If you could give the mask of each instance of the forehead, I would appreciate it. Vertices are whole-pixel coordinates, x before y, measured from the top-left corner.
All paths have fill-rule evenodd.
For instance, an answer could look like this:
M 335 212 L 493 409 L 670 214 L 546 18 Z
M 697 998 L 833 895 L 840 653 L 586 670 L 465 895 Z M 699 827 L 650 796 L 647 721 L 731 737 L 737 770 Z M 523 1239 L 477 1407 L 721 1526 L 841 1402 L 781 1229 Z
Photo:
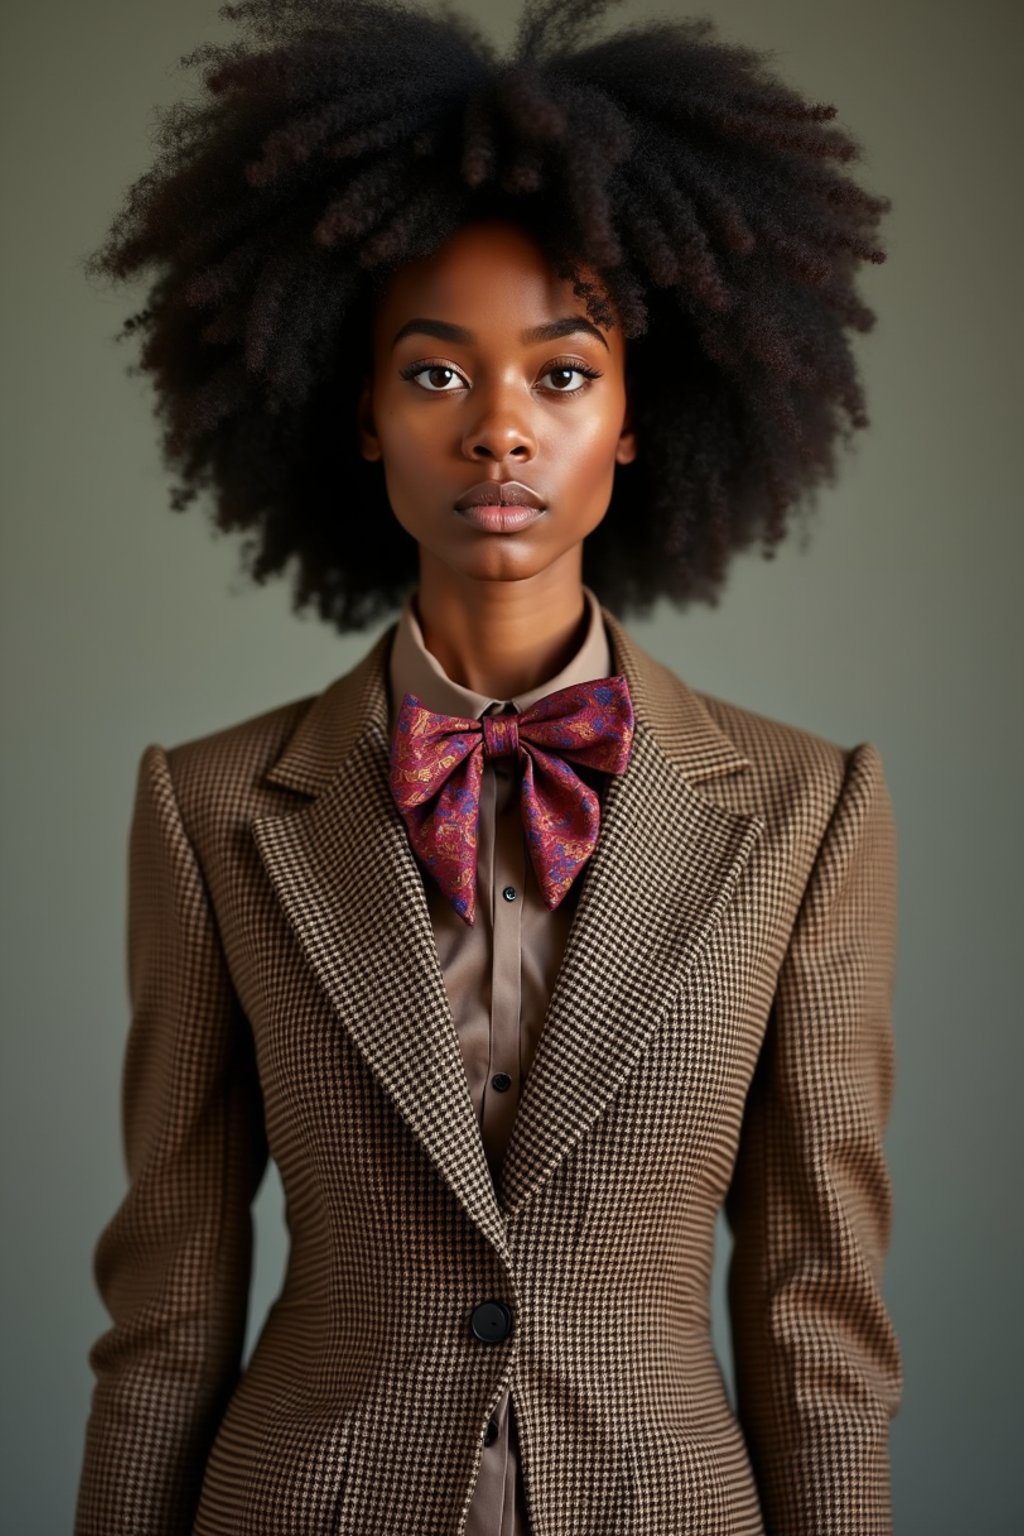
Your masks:
M 402 265 L 390 278 L 375 307 L 375 327 L 378 343 L 389 347 L 396 330 L 412 316 L 456 321 L 483 336 L 504 336 L 540 322 L 574 314 L 586 314 L 585 304 L 574 295 L 571 279 L 560 277 L 537 239 L 517 224 L 495 219 L 467 224 L 429 256 Z M 600 282 L 596 273 L 583 264 L 580 271 L 587 280 Z M 605 332 L 610 344 L 617 327 Z

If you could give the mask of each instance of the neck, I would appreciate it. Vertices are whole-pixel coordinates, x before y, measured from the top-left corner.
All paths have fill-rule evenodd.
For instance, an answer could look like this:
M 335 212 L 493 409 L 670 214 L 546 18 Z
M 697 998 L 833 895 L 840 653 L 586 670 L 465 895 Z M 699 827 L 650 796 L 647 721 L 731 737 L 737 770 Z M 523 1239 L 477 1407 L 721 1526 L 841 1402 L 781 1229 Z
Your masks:
M 535 576 L 516 581 L 480 581 L 463 578 L 421 553 L 420 577 L 414 606 L 426 646 L 451 679 L 463 686 L 497 698 L 508 698 L 539 685 L 566 665 L 579 648 L 586 632 L 587 612 L 578 558 L 560 570 L 558 562 Z

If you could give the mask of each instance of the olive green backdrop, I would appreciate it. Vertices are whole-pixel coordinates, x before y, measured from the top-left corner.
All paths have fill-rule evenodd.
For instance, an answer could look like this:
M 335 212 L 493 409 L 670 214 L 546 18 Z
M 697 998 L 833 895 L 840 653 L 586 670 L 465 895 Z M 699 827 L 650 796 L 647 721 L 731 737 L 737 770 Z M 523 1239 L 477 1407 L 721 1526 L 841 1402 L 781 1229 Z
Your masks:
M 895 1527 L 904 1536 L 999 1535 L 1021 1529 L 1021 1256 L 1017 1111 L 1022 1061 L 1018 933 L 1021 916 L 1021 349 L 1020 74 L 1024 10 L 1006 0 L 863 0 L 857 7 L 824 0 L 726 0 L 711 7 L 724 37 L 775 49 L 775 67 L 811 97 L 832 101 L 866 149 L 859 176 L 895 201 L 882 235 L 891 256 L 861 280 L 880 323 L 859 345 L 872 420 L 838 487 L 822 496 L 810 544 L 739 562 L 719 610 L 659 611 L 636 635 L 695 685 L 848 744 L 875 740 L 888 770 L 900 831 L 902 920 L 895 1016 L 899 1076 L 887 1143 L 895 1185 L 895 1229 L 885 1288 L 905 1353 L 906 1398 L 893 1428 Z M 127 352 L 110 340 L 137 294 L 102 292 L 82 279 L 77 259 L 100 238 L 129 181 L 149 163 L 153 110 L 190 88 L 176 58 L 203 39 L 226 34 L 210 0 L 55 0 L 8 9 L 2 30 L 2 601 L 4 687 L 3 1194 L 2 1525 L 25 1536 L 70 1531 L 91 1379 L 85 1352 L 106 1321 L 89 1273 L 92 1244 L 124 1191 L 117 1094 L 127 1015 L 123 951 L 126 838 L 136 764 L 147 742 L 170 745 L 317 689 L 351 665 L 379 632 L 344 640 L 290 611 L 288 584 L 248 590 L 233 541 L 211 538 L 201 510 L 171 514 L 146 384 L 123 373 Z M 272 1165 L 260 1194 L 250 1345 L 281 1277 L 285 1251 L 279 1186 Z M 728 1240 L 723 1226 L 716 1277 L 716 1337 L 731 1381 L 722 1287 Z M 516 10 L 464 0 L 506 39 Z M 690 12 L 634 2 L 605 18 Z

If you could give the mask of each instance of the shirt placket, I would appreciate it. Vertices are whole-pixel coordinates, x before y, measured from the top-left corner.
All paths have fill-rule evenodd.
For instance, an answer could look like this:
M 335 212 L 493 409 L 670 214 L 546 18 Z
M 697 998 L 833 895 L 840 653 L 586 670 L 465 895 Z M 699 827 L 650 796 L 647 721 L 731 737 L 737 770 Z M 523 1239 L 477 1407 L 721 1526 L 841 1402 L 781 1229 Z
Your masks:
M 522 922 L 525 845 L 518 809 L 519 764 L 514 757 L 490 759 L 490 860 L 486 898 L 491 919 L 492 947 L 490 1056 L 483 1100 L 483 1135 L 488 1146 L 494 1149 L 493 1168 L 496 1177 L 502 1154 L 510 1136 L 522 1088 L 520 1039 L 522 1004 Z
M 481 1131 L 496 1187 L 501 1159 L 511 1132 L 522 1087 L 521 1040 L 523 911 L 526 848 L 519 811 L 519 764 L 511 756 L 486 759 L 481 792 L 477 857 L 477 914 L 487 914 L 491 935 L 490 1018 L 488 1068 L 481 1104 Z M 487 1522 L 486 1536 L 513 1536 L 516 1529 L 516 1460 L 509 1455 L 511 1402 L 507 1388 L 493 1413 L 494 1438 L 484 1449 L 466 1536 L 485 1536 L 480 1526 Z M 496 705 L 484 713 L 502 713 Z

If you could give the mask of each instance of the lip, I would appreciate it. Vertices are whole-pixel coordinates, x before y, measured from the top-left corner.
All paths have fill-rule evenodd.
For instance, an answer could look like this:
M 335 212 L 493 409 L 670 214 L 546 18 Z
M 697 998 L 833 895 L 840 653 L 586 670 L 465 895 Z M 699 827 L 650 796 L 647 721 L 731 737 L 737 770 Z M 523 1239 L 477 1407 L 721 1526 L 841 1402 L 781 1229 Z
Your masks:
M 504 533 L 514 532 L 535 520 L 546 510 L 546 502 L 530 487 L 515 480 L 497 481 L 492 480 L 478 483 L 462 494 L 454 504 L 454 510 L 479 529 L 489 532 Z
M 545 510 L 547 503 L 530 487 L 515 480 L 497 481 L 491 480 L 477 483 L 461 495 L 454 504 L 455 509 L 460 512 L 476 506 L 530 508 L 540 511 Z
M 511 533 L 542 517 L 543 510 L 532 506 L 485 504 L 471 504 L 463 508 L 456 508 L 457 514 L 476 527 L 484 531 L 498 533 Z

